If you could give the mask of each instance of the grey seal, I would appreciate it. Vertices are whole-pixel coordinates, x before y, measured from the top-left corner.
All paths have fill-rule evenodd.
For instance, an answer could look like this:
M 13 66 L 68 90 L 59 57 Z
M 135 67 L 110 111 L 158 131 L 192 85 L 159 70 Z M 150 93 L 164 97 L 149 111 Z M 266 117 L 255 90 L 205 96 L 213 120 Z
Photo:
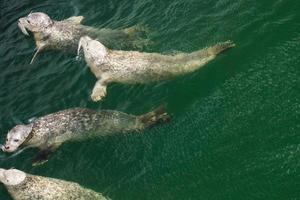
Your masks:
M 86 188 L 81 186 L 77 183 L 47 177 L 32 175 L 16 169 L 9 169 L 7 170 L 0 168 L 0 182 L 2 182 L 7 189 L 9 193 L 14 200 L 73 200 L 77 199 L 88 200 L 107 200 L 102 194 Z
M 234 42 L 228 41 L 190 53 L 180 53 L 173 55 L 164 55 L 157 53 L 147 53 L 135 51 L 110 50 L 102 43 L 87 36 L 85 36 L 80 39 L 77 53 L 79 55 L 81 47 L 83 49 L 85 60 L 93 73 L 98 80 L 95 85 L 92 92 L 91 97 L 93 101 L 98 101 L 105 97 L 107 85 L 112 82 L 126 84 L 143 84 L 165 80 L 178 76 L 194 72 L 216 57 L 220 53 L 227 49 L 231 48 L 235 46 Z
M 32 63 L 37 54 L 43 50 L 52 49 L 65 50 L 70 51 L 76 53 L 76 50 L 80 37 L 86 35 L 96 38 L 103 43 L 111 48 L 141 48 L 150 42 L 146 39 L 142 39 L 141 35 L 145 35 L 147 29 L 139 25 L 123 29 L 114 29 L 105 28 L 99 29 L 87 26 L 82 25 L 81 23 L 84 18 L 83 16 L 74 16 L 64 20 L 60 21 L 56 21 L 51 19 L 46 13 L 38 12 L 32 12 L 28 16 L 20 18 L 18 21 L 18 25 L 20 29 L 25 35 L 29 35 L 28 31 L 29 32 L 33 33 L 36 45 L 36 52 L 32 58 L 31 63 Z
M 7 135 L 5 145 L 2 146 L 2 151 L 7 152 L 13 152 L 26 146 L 31 147 L 36 147 L 40 149 L 40 152 L 34 160 L 34 164 L 41 164 L 47 161 L 49 155 L 63 143 L 67 141 L 82 140 L 89 138 L 103 136 L 112 135 L 120 133 L 140 132 L 147 128 L 152 126 L 160 122 L 167 122 L 170 120 L 170 116 L 166 113 L 164 104 L 154 110 L 145 114 L 137 116 L 117 111 L 109 110 L 105 110 L 97 111 L 85 108 L 73 108 L 64 110 L 34 119 L 31 123 L 23 125 L 17 125 L 10 130 Z

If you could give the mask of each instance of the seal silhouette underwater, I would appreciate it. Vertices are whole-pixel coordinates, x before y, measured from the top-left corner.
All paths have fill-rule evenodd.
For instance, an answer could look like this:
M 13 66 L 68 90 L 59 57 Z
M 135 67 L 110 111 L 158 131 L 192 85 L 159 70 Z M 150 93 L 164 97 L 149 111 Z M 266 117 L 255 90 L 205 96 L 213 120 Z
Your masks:
M 53 178 L 46 177 L 29 174 L 19 170 L 15 169 L 9 169 L 7 170 L 0 168 L 0 182 L 4 184 L 12 198 L 15 200 L 73 200 L 77 199 L 92 200 L 107 200 L 101 193 L 98 193 L 90 189 L 85 188 L 74 182 L 65 181 Z
M 111 50 L 105 47 L 102 43 L 87 36 L 85 36 L 80 38 L 77 52 L 78 56 L 82 47 L 85 59 L 92 72 L 98 80 L 95 85 L 92 92 L 91 97 L 93 101 L 99 101 L 106 96 L 106 91 L 108 83 L 137 84 L 147 84 L 147 83 L 170 79 L 174 77 L 191 73 L 199 69 L 213 59 L 220 53 L 236 45 L 231 41 L 228 41 L 190 53 L 179 53 L 175 55 L 164 55 L 157 53 L 147 53 L 136 51 Z
M 111 48 L 116 48 L 120 49 L 127 48 L 141 48 L 146 45 L 149 44 L 149 40 L 141 37 L 145 36 L 147 31 L 145 27 L 139 26 L 135 26 L 123 29 L 114 29 L 105 28 L 99 29 L 83 25 L 81 23 L 84 18 L 83 16 L 74 16 L 64 20 L 60 21 L 56 21 L 51 19 L 46 13 L 38 12 L 32 12 L 28 16 L 20 18 L 18 21 L 18 25 L 23 34 L 29 35 L 28 31 L 29 32 L 33 33 L 36 44 L 36 51 L 30 63 L 33 62 L 37 54 L 45 50 L 52 49 L 63 50 L 70 51 L 76 53 L 76 50 L 80 37 L 86 35 L 96 38 Z
M 2 146 L 2 151 L 11 153 L 25 146 L 40 148 L 40 151 L 37 156 L 33 161 L 34 165 L 41 164 L 47 161 L 50 154 L 62 144 L 67 141 L 82 140 L 94 137 L 105 136 L 121 133 L 140 132 L 160 122 L 170 122 L 170 117 L 166 112 L 164 106 L 161 106 L 156 109 L 148 113 L 138 116 L 132 115 L 117 111 L 107 110 L 96 111 L 85 108 L 76 108 L 64 110 L 41 117 L 26 125 L 17 125 L 8 132 L 6 139 L 5 145 Z

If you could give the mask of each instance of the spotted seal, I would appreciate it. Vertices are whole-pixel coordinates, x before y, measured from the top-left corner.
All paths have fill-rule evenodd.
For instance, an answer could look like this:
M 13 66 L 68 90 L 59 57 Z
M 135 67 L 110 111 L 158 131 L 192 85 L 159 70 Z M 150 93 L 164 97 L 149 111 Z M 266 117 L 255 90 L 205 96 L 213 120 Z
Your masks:
M 231 48 L 235 46 L 234 42 L 228 41 L 190 53 L 180 53 L 173 55 L 164 55 L 157 53 L 147 53 L 135 51 L 131 51 L 111 50 L 105 47 L 105 45 L 98 41 L 94 40 L 87 36 L 85 36 L 80 39 L 77 52 L 79 55 L 81 47 L 83 49 L 85 60 L 93 73 L 98 80 L 95 85 L 92 92 L 91 97 L 93 101 L 98 101 L 106 96 L 106 89 L 108 84 L 113 82 L 127 84 L 144 84 L 168 79 L 193 72 L 215 58 L 220 53 L 227 49 Z
M 2 146 L 2 151 L 7 152 L 13 152 L 25 146 L 40 148 L 40 152 L 34 160 L 34 164 L 40 164 L 47 161 L 49 155 L 63 143 L 67 141 L 82 140 L 93 137 L 111 135 L 121 133 L 140 132 L 149 127 L 150 127 L 159 122 L 168 122 L 170 118 L 166 112 L 164 106 L 161 106 L 156 109 L 148 113 L 137 116 L 117 111 L 109 110 L 105 110 L 97 111 L 85 108 L 76 108 L 68 109 L 37 118 L 31 123 L 24 125 L 17 125 L 8 132 L 6 139 L 5 145 Z
M 20 29 L 25 35 L 29 35 L 28 31 L 33 33 L 36 44 L 36 51 L 30 63 L 32 63 L 37 54 L 43 50 L 52 49 L 66 50 L 76 52 L 76 50 L 80 37 L 86 35 L 96 38 L 103 43 L 111 48 L 116 48 L 120 49 L 127 48 L 141 48 L 150 42 L 146 39 L 142 39 L 142 35 L 148 31 L 142 26 L 135 26 L 124 29 L 114 29 L 105 28 L 99 29 L 87 26 L 82 25 L 81 23 L 84 18 L 83 16 L 74 16 L 64 20 L 60 21 L 56 21 L 51 19 L 46 13 L 38 12 L 32 12 L 28 16 L 20 18 L 18 21 L 18 25 Z
M 98 193 L 90 189 L 85 188 L 76 183 L 47 177 L 32 175 L 16 169 L 9 169 L 7 170 L 0 168 L 0 182 L 2 182 L 7 189 L 9 193 L 14 200 L 73 200 L 73 199 L 105 200 L 107 199 L 100 193 Z

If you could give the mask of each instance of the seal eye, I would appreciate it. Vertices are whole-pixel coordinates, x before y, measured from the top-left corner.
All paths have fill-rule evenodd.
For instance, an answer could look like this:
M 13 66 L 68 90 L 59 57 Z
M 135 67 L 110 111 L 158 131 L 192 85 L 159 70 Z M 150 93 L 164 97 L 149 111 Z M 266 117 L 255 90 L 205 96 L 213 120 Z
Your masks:
M 14 142 L 19 142 L 19 140 L 17 139 L 15 139 Z
M 27 18 L 27 22 L 30 24 L 31 24 L 29 20 Z

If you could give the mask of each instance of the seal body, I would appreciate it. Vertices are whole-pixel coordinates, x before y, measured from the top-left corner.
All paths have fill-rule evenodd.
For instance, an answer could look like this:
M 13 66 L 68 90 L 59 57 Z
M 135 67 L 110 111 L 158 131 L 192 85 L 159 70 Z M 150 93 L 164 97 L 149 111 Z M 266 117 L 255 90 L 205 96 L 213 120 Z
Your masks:
M 141 35 L 145 35 L 146 29 L 141 26 L 135 26 L 123 29 L 114 29 L 105 28 L 99 29 L 87 26 L 82 25 L 81 22 L 84 18 L 81 16 L 76 16 L 60 21 L 56 21 L 51 19 L 47 14 L 40 12 L 34 12 L 25 17 L 19 19 L 18 24 L 19 27 L 24 34 L 29 35 L 28 31 L 33 33 L 37 48 L 37 52 L 33 58 L 33 60 L 38 52 L 49 49 L 64 50 L 75 53 L 80 37 L 87 35 L 91 37 L 99 40 L 111 48 L 117 49 L 132 48 L 141 48 L 149 43 L 147 39 L 142 39 Z
M 28 174 L 19 170 L 14 169 L 8 170 L 0 169 L 0 181 L 3 183 L 14 200 L 75 200 L 79 199 L 86 200 L 84 199 L 95 200 L 107 200 L 102 194 L 89 189 L 85 188 L 81 186 L 77 183 L 51 178 L 39 176 Z
M 43 31 L 34 33 L 34 36 L 37 46 L 43 46 L 44 49 L 53 49 L 69 51 L 75 53 L 77 48 L 80 37 L 87 35 L 93 38 L 97 38 L 97 40 L 101 41 L 105 44 L 111 48 L 117 49 L 132 48 L 138 48 L 142 40 L 139 40 L 139 38 L 129 34 L 129 29 L 124 29 L 116 30 L 105 28 L 99 29 L 74 23 L 67 20 L 61 21 L 54 21 L 54 24 Z M 137 29 L 134 31 L 139 31 L 137 26 L 130 29 Z
M 169 117 L 162 106 L 153 111 L 139 116 L 132 115 L 117 111 L 107 110 L 96 111 L 84 108 L 76 108 L 64 110 L 35 119 L 32 123 L 25 125 L 16 125 L 7 135 L 7 139 L 5 144 L 2 148 L 3 151 L 10 152 L 14 152 L 22 146 L 38 147 L 42 150 L 46 150 L 50 148 L 56 148 L 61 144 L 66 141 L 82 140 L 90 138 L 111 135 L 119 133 L 139 132 L 161 121 L 167 121 Z
M 164 55 L 156 53 L 148 53 L 133 51 L 109 50 L 101 42 L 94 40 L 87 36 L 80 38 L 78 53 L 81 48 L 83 48 L 84 56 L 87 63 L 98 80 L 94 88 L 91 96 L 94 101 L 100 101 L 106 94 L 106 87 L 108 83 L 114 82 L 126 84 L 134 84 L 138 83 L 143 84 L 170 79 L 175 77 L 193 72 L 197 70 L 215 58 L 220 53 L 225 50 L 235 46 L 234 42 L 229 41 L 217 44 L 211 47 L 208 47 L 204 49 L 190 53 L 181 53 L 174 55 Z
M 71 140 L 81 140 L 97 136 L 103 136 L 110 135 L 116 133 L 123 133 L 132 131 L 136 131 L 144 129 L 143 125 L 136 116 L 116 111 L 103 110 L 99 112 L 90 109 L 80 108 L 75 108 L 61 111 L 56 113 L 47 115 L 39 118 L 34 121 L 32 128 L 33 136 L 26 144 L 26 145 L 39 147 L 40 148 L 48 147 L 54 145 L 58 145 L 66 141 Z

